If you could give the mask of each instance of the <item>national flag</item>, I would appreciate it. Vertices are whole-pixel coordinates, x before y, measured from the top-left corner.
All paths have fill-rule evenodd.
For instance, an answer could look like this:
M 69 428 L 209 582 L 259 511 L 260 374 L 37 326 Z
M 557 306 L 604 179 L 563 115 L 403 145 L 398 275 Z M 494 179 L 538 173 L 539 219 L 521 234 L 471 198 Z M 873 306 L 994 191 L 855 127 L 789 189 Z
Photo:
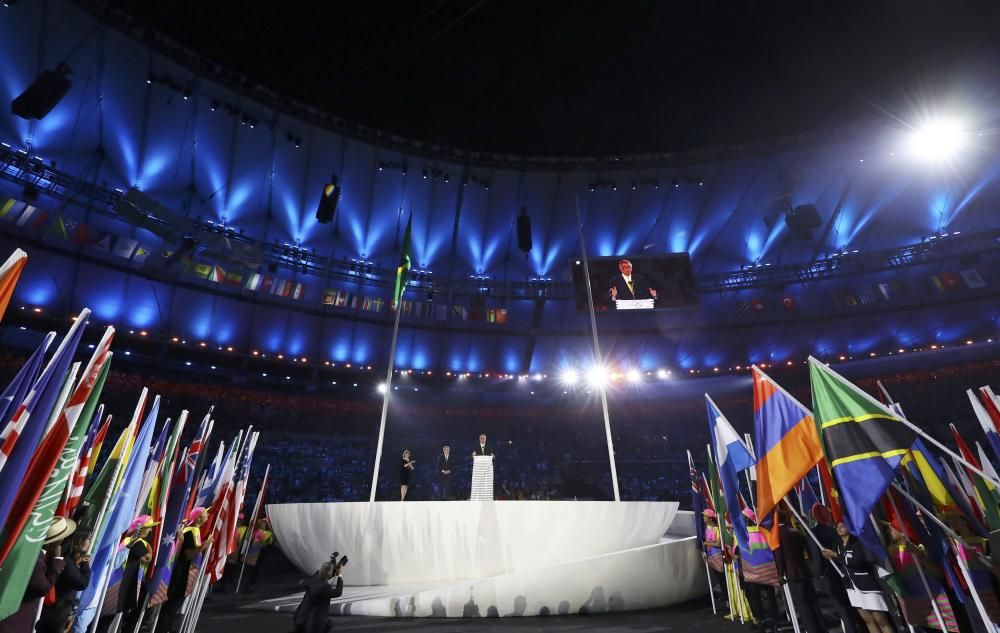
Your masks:
M 93 533 L 100 528 L 97 522 L 101 519 L 101 515 L 105 508 L 105 503 L 113 494 L 120 479 L 121 469 L 119 465 L 128 458 L 132 441 L 142 417 L 148 395 L 148 388 L 143 388 L 130 422 L 122 432 L 111 453 L 104 463 L 100 472 L 86 491 L 83 502 L 83 512 L 78 518 L 78 529 Z
M 68 240 L 69 236 L 66 225 L 61 215 L 57 215 L 56 217 L 47 228 L 44 234 L 44 237 L 55 240 L 62 241 Z
M 336 291 L 328 289 L 324 291 L 322 301 L 322 305 L 335 305 L 336 301 Z
M 957 489 L 950 479 L 944 465 L 929 451 L 921 439 L 917 438 L 905 459 L 905 465 L 916 479 L 921 482 L 928 493 L 934 508 L 939 511 L 946 512 L 956 512 L 964 515 L 972 529 L 982 536 L 986 536 L 986 531 L 976 516 L 964 495 L 962 491 Z
M 110 500 L 103 526 L 95 535 L 91 567 L 92 573 L 90 583 L 81 593 L 77 620 L 81 630 L 86 629 L 95 617 L 98 603 L 107 586 L 111 572 L 128 550 L 120 554 L 118 548 L 121 536 L 135 516 L 139 491 L 159 408 L 159 396 L 157 396 L 134 442 L 130 457 L 122 469 L 121 484 Z
M 151 448 L 143 475 L 138 494 L 137 513 L 149 514 L 148 503 L 150 492 L 159 473 L 159 468 L 164 458 L 173 425 L 171 419 L 167 418 Z
M 247 524 L 248 528 L 246 531 L 244 541 L 241 547 L 241 553 L 244 557 L 249 552 L 256 530 L 256 525 L 264 510 L 264 501 L 267 487 L 269 482 L 270 468 L 270 464 L 267 464 L 259 492 L 258 493 L 250 519 Z
M 153 529 L 150 540 L 152 557 L 151 562 L 147 567 L 147 574 L 151 580 L 159 558 L 164 555 L 160 547 L 161 538 L 164 527 L 163 523 L 167 509 L 168 500 L 174 477 L 179 439 L 184 430 L 189 412 L 183 410 L 168 441 L 167 447 L 157 475 L 151 488 L 144 513 L 149 515 L 157 524 Z
M 24 227 L 28 225 L 39 210 L 36 206 L 27 204 L 24 208 L 15 222 L 17 226 Z
M 827 460 L 823 459 L 816 465 L 820 475 L 820 481 L 825 493 L 827 505 L 833 516 L 834 521 L 838 523 L 843 520 L 842 511 L 840 505 L 840 495 L 833 480 Z
M 714 452 L 710 444 L 707 448 L 707 457 L 709 477 L 708 481 L 703 481 L 707 489 L 711 508 L 716 514 L 717 519 L 716 525 L 719 541 L 723 546 L 719 555 L 714 562 L 710 556 L 710 564 L 720 572 L 723 562 L 729 560 L 729 550 L 726 546 L 730 541 L 726 521 L 727 513 L 726 504 L 719 480 L 719 472 L 715 462 Z
M 914 442 L 916 435 L 895 414 L 815 358 L 809 357 L 809 363 L 814 415 L 817 419 L 826 457 L 829 461 L 840 492 L 845 522 L 851 533 L 859 537 L 871 551 L 882 553 L 882 547 L 869 530 L 868 516 L 892 481 L 896 468 Z
M 967 491 L 967 495 L 971 497 L 982 511 L 982 515 L 991 531 L 1000 529 L 1000 512 L 998 512 L 998 502 L 1000 498 L 997 493 L 996 487 L 973 470 L 959 465 L 956 460 L 956 471 L 959 477 L 963 477 L 963 488 L 967 482 L 973 487 L 973 491 Z M 964 459 L 978 468 L 984 469 L 984 465 L 972 451 L 959 433 L 954 424 L 949 424 L 950 429 L 961 454 Z
M 60 501 L 87 432 L 87 426 L 97 406 L 107 374 L 111 357 L 110 346 L 114 336 L 114 327 L 108 327 L 97 346 L 66 405 L 58 415 L 58 419 L 44 438 L 32 458 L 20 483 L 20 489 L 8 515 L 0 545 L 0 565 L 3 564 L 29 519 L 34 527 L 43 524 L 48 525 Z M 37 557 L 37 550 L 33 558 L 29 557 L 32 565 Z M 56 496 L 42 498 L 43 493 Z M 79 425 L 81 415 L 86 422 Z
M 982 428 L 988 442 L 996 457 L 1000 461 L 1000 411 L 995 411 L 990 407 L 992 403 L 988 393 L 980 388 L 978 395 L 969 388 L 966 392 L 976 417 Z
M 755 461 L 752 454 L 743 441 L 709 396 L 705 393 L 709 425 L 709 434 L 727 506 L 730 512 L 730 518 L 737 541 L 741 549 L 750 550 L 747 528 L 741 511 L 738 473 L 752 466 Z
M 211 273 L 213 272 L 213 268 L 211 265 L 203 263 L 195 263 L 193 267 L 193 275 L 200 278 L 210 278 Z
M 108 232 L 103 231 L 98 234 L 96 241 L 92 247 L 95 250 L 110 253 L 114 241 L 116 236 L 115 236 Z
M 235 271 L 228 272 L 224 281 L 226 284 L 234 286 L 241 286 L 243 281 L 243 274 L 239 272 Z
M 690 451 L 688 451 L 689 472 L 691 485 L 691 494 L 695 525 L 695 535 L 700 548 L 703 548 L 704 541 L 705 527 L 703 512 L 705 508 L 704 498 L 702 493 L 701 478 L 694 465 Z
M 227 273 L 220 265 L 216 264 L 210 268 L 207 278 L 211 281 L 218 283 L 223 282 L 226 278 Z
M 0 319 L 2 319 L 6 310 L 20 275 L 27 261 L 27 254 L 19 248 L 12 253 L 0 268 Z
M 215 482 L 211 496 L 212 501 L 209 511 L 209 520 L 205 523 L 209 526 L 209 531 L 213 536 L 213 544 L 208 558 L 206 571 L 213 584 L 221 579 L 228 554 L 229 536 L 235 529 L 235 521 L 238 511 L 235 498 L 238 463 L 243 442 L 249 442 L 249 436 L 242 440 L 242 431 L 236 440 L 231 445 L 226 460 Z
M 262 284 L 263 278 L 261 274 L 257 273 L 250 273 L 247 277 L 245 288 L 250 291 L 255 291 L 259 290 Z
M 24 204 L 12 198 L 8 198 L 0 208 L 0 220 L 10 221 L 13 218 L 9 217 L 12 213 L 12 209 L 13 210 L 17 204 Z
M 62 387 L 62 381 L 68 371 L 89 317 L 91 310 L 84 308 L 80 313 L 40 376 L 14 414 L 3 434 L 4 440 L 0 448 L 0 467 L 2 474 L 0 478 L 0 526 L 6 525 L 23 478 L 43 436 L 46 425 Z
M 41 457 L 34 464 L 22 486 L 18 502 L 29 508 L 25 513 L 16 505 L 6 528 L 7 541 L 0 556 L 0 618 L 6 618 L 21 607 L 21 599 L 34 571 L 49 525 L 60 502 L 87 432 L 87 424 L 77 424 L 82 412 L 88 421 L 96 404 L 97 397 L 106 377 L 110 353 L 98 347 L 94 356 L 103 359 L 95 373 L 95 362 L 91 361 L 69 403 L 36 455 Z M 38 479 L 43 483 L 40 491 L 34 492 Z M 53 460 L 48 458 L 52 451 L 58 451 Z
M 138 245 L 138 241 L 132 238 L 122 236 L 118 238 L 117 242 L 114 247 L 113 254 L 124 259 L 130 259 Z
M 91 464 L 96 463 L 91 461 L 95 446 L 103 442 L 110 424 L 110 414 L 107 421 L 102 425 L 101 421 L 105 405 L 101 404 L 93 415 L 93 419 L 88 430 L 88 434 L 80 453 L 76 466 L 71 475 L 70 481 L 64 501 L 56 511 L 56 516 L 72 517 L 81 499 L 88 475 L 91 469 Z
M 56 336 L 56 332 L 49 332 L 30 357 L 22 366 L 0 396 L 0 426 L 3 430 L 0 436 L 0 445 L 3 445 L 13 428 L 9 426 L 10 419 L 37 380 L 47 350 Z
M 138 244 L 133 255 L 131 260 L 133 264 L 141 266 L 147 261 L 152 252 L 149 247 L 143 246 L 142 244 Z
M 292 292 L 292 298 L 295 300 L 301 300 L 304 296 L 305 292 L 305 288 L 303 283 L 296 283 Z
M 226 452 L 226 447 L 224 442 L 220 442 L 215 457 L 212 462 L 207 468 L 198 482 L 197 493 L 192 504 L 192 508 L 197 506 L 208 507 L 212 504 L 218 483 L 221 477 L 226 464 L 233 447 L 229 446 L 229 452 Z
M 392 310 L 397 308 L 405 290 L 408 280 L 409 272 L 411 268 L 411 231 L 413 214 L 412 209 L 405 229 L 399 264 L 397 266 L 393 297 L 391 305 Z
M 775 550 L 779 545 L 777 531 L 770 530 L 765 520 L 782 499 L 824 457 L 815 422 L 811 412 L 757 367 L 753 366 L 755 446 L 759 456 L 756 466 L 757 482 L 757 515 L 760 520 L 761 531 Z
M 976 268 L 960 270 L 961 277 L 967 287 L 972 289 L 985 287 L 986 283 Z

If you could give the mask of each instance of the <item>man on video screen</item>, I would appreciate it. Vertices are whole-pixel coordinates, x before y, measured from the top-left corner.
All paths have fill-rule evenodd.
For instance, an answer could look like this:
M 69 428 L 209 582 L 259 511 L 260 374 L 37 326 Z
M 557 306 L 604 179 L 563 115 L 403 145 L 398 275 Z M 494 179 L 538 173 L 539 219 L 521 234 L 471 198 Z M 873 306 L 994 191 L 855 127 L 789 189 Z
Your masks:
M 611 278 L 609 291 L 612 302 L 620 299 L 628 300 L 657 299 L 657 291 L 651 287 L 647 279 L 639 274 L 634 274 L 631 260 L 623 259 L 618 262 L 619 273 Z

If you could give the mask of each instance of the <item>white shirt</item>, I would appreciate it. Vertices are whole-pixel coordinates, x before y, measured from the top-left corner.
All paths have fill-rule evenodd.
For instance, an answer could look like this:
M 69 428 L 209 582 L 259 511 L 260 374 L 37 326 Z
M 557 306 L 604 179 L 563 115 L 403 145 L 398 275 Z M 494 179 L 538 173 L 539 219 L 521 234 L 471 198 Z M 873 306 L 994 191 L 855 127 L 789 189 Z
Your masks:
M 630 275 L 622 275 L 624 279 L 627 284 L 631 284 L 632 282 L 632 276 Z

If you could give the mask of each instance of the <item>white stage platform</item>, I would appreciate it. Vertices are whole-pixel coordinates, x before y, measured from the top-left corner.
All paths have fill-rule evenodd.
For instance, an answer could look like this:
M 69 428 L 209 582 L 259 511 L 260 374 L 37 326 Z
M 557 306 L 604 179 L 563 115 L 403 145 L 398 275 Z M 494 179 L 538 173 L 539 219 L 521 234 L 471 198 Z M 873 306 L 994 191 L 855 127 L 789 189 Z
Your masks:
M 689 512 L 679 513 L 675 502 L 575 502 L 506 501 L 500 502 L 411 502 L 288 504 L 267 506 L 281 549 L 306 574 L 312 573 L 335 550 L 351 557 L 343 578 L 348 589 L 331 607 L 331 612 L 373 616 L 448 617 L 533 615 L 643 609 L 679 603 L 706 593 L 704 567 L 693 537 L 693 518 Z M 300 595 L 256 604 L 255 608 L 284 610 L 296 606 Z

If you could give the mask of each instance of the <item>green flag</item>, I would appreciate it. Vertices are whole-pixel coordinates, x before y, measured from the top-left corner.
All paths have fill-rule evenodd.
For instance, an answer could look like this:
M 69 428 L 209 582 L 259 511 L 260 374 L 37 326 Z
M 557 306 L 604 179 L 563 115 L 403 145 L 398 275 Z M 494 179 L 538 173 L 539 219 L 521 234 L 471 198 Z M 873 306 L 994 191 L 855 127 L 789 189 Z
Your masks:
M 397 269 L 393 298 L 392 307 L 395 310 L 398 306 L 408 281 L 408 277 L 411 266 L 411 228 L 413 215 L 411 211 L 404 233 L 404 237 L 400 259 Z
M 720 542 L 723 546 L 724 551 L 728 551 L 729 542 L 726 527 L 726 508 L 725 499 L 719 482 L 718 471 L 714 462 L 711 448 L 709 446 L 707 452 L 708 461 L 709 483 L 710 493 L 716 514 L 717 512 L 717 522 Z
M 18 610 L 36 564 L 44 540 L 56 509 L 59 505 L 87 434 L 89 423 L 97 406 L 110 365 L 110 357 L 104 364 L 90 394 L 53 470 L 26 523 L 0 569 L 0 621 Z

